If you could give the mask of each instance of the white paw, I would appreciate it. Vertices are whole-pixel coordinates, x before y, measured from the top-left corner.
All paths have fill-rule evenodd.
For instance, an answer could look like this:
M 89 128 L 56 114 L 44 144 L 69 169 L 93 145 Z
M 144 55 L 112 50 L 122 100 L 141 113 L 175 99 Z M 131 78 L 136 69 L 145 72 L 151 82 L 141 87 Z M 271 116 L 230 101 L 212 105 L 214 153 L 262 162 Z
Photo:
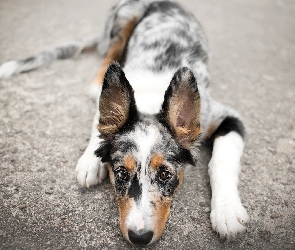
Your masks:
M 102 163 L 99 158 L 94 155 L 94 153 L 86 150 L 82 156 L 80 158 L 76 166 L 76 174 L 78 182 L 81 186 L 89 188 L 90 187 L 100 183 L 107 177 L 108 172 L 106 163 Z
M 229 198 L 223 200 L 221 199 L 212 206 L 212 210 L 210 216 L 213 230 L 214 230 L 219 234 L 221 238 L 233 239 L 239 233 L 243 233 L 246 229 L 245 224 L 249 219 L 247 212 L 241 203 L 239 197 L 232 199 L 227 199 Z

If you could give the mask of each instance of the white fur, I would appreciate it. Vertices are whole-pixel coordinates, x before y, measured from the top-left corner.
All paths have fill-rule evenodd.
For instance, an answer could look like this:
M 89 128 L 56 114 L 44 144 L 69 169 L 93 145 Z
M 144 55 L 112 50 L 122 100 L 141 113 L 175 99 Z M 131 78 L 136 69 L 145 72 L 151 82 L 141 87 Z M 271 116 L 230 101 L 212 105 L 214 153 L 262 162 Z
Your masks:
M 239 196 L 237 187 L 238 183 L 238 178 L 240 170 L 240 159 L 243 153 L 244 143 L 242 138 L 237 132 L 231 132 L 226 135 L 216 138 L 214 142 L 212 157 L 209 164 L 209 174 L 212 191 L 211 210 L 211 214 L 210 216 L 213 229 L 219 233 L 221 237 L 234 238 L 237 233 L 245 231 L 244 223 L 248 221 L 249 217 L 245 209 L 242 205 Z
M 7 78 L 11 76 L 16 73 L 17 73 L 18 63 L 17 61 L 8 61 L 4 63 L 0 66 L 0 79 L 3 78 Z
M 140 112 L 150 114 L 154 114 L 159 112 L 164 99 L 165 92 L 168 87 L 173 76 L 173 71 L 160 74 L 155 74 L 152 72 L 139 69 L 129 68 L 131 67 L 126 67 L 124 70 L 127 79 L 131 85 L 134 90 L 135 98 L 137 107 Z
M 97 128 L 98 123 L 100 114 L 98 107 L 93 120 L 91 136 L 89 143 L 85 151 L 79 160 L 76 166 L 76 173 L 78 182 L 81 186 L 85 186 L 88 188 L 92 186 L 102 182 L 103 179 L 105 179 L 108 173 L 107 166 L 106 164 L 101 162 L 101 161 L 93 152 L 98 149 L 99 145 L 102 140 L 99 137 L 100 134 Z M 97 98 L 99 99 L 101 91 L 101 86 L 98 90 Z
M 139 231 L 145 229 L 145 224 L 146 224 L 143 217 L 142 211 L 135 206 L 133 206 L 132 209 L 129 214 L 128 219 L 127 225 L 128 229 L 135 228 L 136 231 Z
M 127 219 L 127 228 L 130 230 L 135 230 L 138 232 L 139 230 L 148 231 L 153 227 L 153 225 L 150 203 L 150 197 L 149 188 L 150 184 L 146 181 L 142 180 L 142 178 L 139 178 L 139 182 L 141 183 L 142 191 L 141 199 L 133 205 Z M 143 170 L 142 168 L 141 172 L 145 172 L 144 168 Z
M 147 164 L 147 159 L 150 155 L 151 150 L 152 148 L 158 140 L 159 136 L 160 136 L 159 131 L 154 125 L 150 125 L 152 126 L 147 127 L 148 131 L 143 131 L 139 128 L 135 128 L 135 133 L 133 137 L 136 142 L 138 150 L 138 158 L 144 166 Z
M 151 199 L 152 199 L 150 191 L 150 181 L 146 174 L 146 169 L 149 168 L 150 157 L 150 153 L 153 147 L 158 140 L 159 136 L 160 136 L 159 131 L 155 126 L 149 126 L 147 131 L 143 131 L 139 128 L 135 129 L 135 134 L 131 134 L 137 144 L 138 152 L 136 157 L 140 162 L 141 168 L 140 173 L 138 177 L 142 190 L 142 194 L 140 200 L 133 205 L 131 210 L 128 216 L 127 223 L 128 229 L 134 229 L 138 231 L 142 229 L 145 231 L 152 230 L 154 222 L 152 216 L 152 209 L 150 203 Z

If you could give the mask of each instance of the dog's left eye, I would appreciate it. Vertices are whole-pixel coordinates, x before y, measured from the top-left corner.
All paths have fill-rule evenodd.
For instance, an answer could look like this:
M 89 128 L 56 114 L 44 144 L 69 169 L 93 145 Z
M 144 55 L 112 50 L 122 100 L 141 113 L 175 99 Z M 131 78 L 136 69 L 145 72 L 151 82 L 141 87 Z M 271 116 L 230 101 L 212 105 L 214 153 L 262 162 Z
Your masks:
M 126 169 L 122 167 L 119 167 L 119 168 L 115 170 L 116 176 L 118 180 L 123 181 L 127 181 L 129 177 L 129 175 Z
M 172 178 L 172 174 L 166 169 L 160 169 L 160 170 L 158 174 L 159 179 L 162 181 L 167 181 Z

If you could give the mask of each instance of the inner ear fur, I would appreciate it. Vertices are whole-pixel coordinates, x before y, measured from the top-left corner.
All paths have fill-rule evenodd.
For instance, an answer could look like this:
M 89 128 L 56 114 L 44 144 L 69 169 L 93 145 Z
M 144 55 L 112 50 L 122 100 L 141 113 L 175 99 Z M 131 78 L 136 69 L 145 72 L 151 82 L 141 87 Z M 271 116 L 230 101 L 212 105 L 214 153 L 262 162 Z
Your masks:
M 137 117 L 137 111 L 134 96 L 134 92 L 131 86 L 126 78 L 124 73 L 118 63 L 112 63 L 108 68 L 105 74 L 101 95 L 99 101 L 99 106 L 100 116 L 99 120 L 98 129 L 104 139 L 109 139 L 122 129 L 124 126 L 131 125 L 132 121 Z
M 183 147 L 188 148 L 192 142 L 196 140 L 201 133 L 200 120 L 200 109 L 201 111 L 200 102 L 200 97 L 198 89 L 196 80 L 193 73 L 189 68 L 183 67 L 177 71 L 174 75 L 168 88 L 165 93 L 164 100 L 160 114 L 161 119 L 164 121 L 174 135 L 176 139 Z

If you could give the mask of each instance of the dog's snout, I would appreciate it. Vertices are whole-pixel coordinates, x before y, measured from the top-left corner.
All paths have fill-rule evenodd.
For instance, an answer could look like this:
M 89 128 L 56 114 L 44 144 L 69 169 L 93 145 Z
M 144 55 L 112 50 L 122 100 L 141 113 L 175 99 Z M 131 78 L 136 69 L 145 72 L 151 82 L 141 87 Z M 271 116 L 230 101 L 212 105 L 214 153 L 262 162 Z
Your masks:
M 133 244 L 142 246 L 147 245 L 150 243 L 153 237 L 154 233 L 153 231 L 149 231 L 141 233 L 136 231 L 128 230 L 128 235 L 129 239 Z

